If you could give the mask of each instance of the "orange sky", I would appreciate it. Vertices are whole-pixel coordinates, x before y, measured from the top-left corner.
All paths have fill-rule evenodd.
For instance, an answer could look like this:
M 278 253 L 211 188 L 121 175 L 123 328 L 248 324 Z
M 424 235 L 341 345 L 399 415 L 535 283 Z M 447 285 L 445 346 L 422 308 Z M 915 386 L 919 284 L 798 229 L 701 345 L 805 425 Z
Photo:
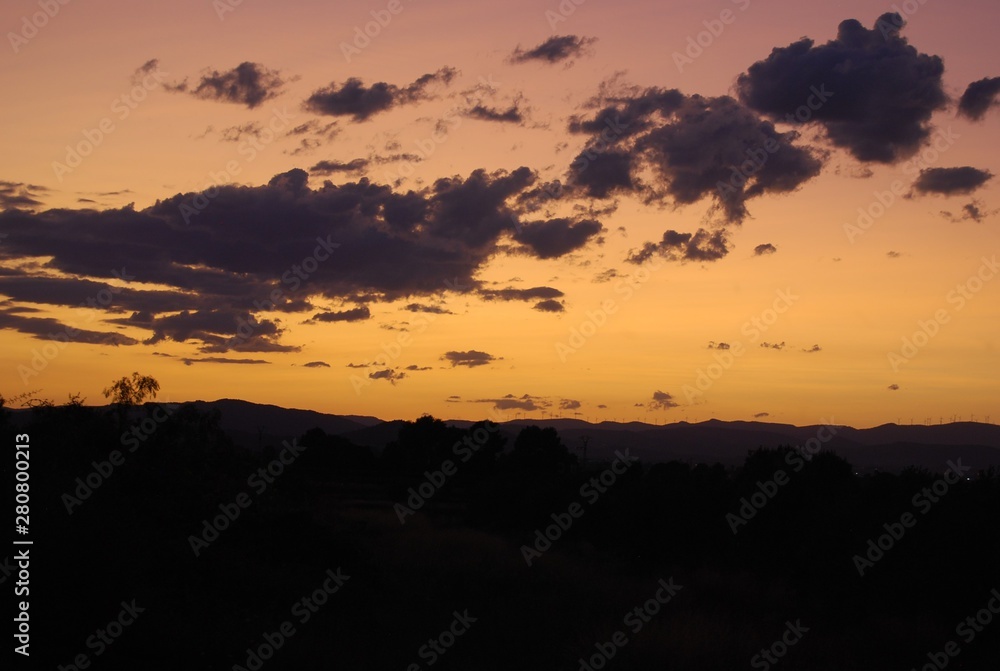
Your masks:
M 583 192 L 545 201 L 521 220 L 597 220 L 602 232 L 550 255 L 514 229 L 498 232 L 463 290 L 427 271 L 428 285 L 395 296 L 363 269 L 364 252 L 347 238 L 290 297 L 311 304 L 300 311 L 256 314 L 279 325 L 272 350 L 210 348 L 211 339 L 153 328 L 114 300 L 102 305 L 95 289 L 102 286 L 191 298 L 213 287 L 281 285 L 282 274 L 314 252 L 314 236 L 282 237 L 295 222 L 265 219 L 266 234 L 234 235 L 227 265 L 180 260 L 206 257 L 182 246 L 191 226 L 173 241 L 130 227 L 136 243 L 154 239 L 163 253 L 129 258 L 117 237 L 83 260 L 52 231 L 71 231 L 89 246 L 123 205 L 141 213 L 178 194 L 192 195 L 219 181 L 263 194 L 273 176 L 302 168 L 312 190 L 369 180 L 432 202 L 436 179 L 528 167 L 536 184 L 566 176 L 590 136 L 567 131 L 572 118 L 584 120 L 651 87 L 707 97 L 738 96 L 737 78 L 776 49 L 808 36 L 819 47 L 836 38 L 839 22 L 855 17 L 868 29 L 892 6 L 866 2 L 808 5 L 783 1 L 612 3 L 588 0 L 564 17 L 557 2 L 470 3 L 405 1 L 357 4 L 244 2 L 221 13 L 212 2 L 66 4 L 34 31 L 39 4 L 18 0 L 0 8 L 0 24 L 7 35 L 0 72 L 5 98 L 0 117 L 4 153 L 0 253 L 0 339 L 5 397 L 36 389 L 58 402 L 77 390 L 96 404 L 109 381 L 135 370 L 155 376 L 169 401 L 230 397 L 335 413 L 410 419 L 424 413 L 447 418 L 482 418 L 493 405 L 523 415 L 661 421 L 755 418 L 801 424 L 825 420 L 858 426 L 990 415 L 1000 399 L 1000 284 L 990 269 L 1000 249 L 997 180 L 947 193 L 913 191 L 919 170 L 967 167 L 997 175 L 1000 110 L 991 108 L 977 120 L 959 113 L 958 102 L 970 82 L 998 76 L 994 2 L 914 3 L 902 35 L 917 53 L 941 57 L 945 69 L 936 85 L 949 100 L 929 113 L 924 140 L 904 145 L 894 161 L 864 158 L 856 125 L 844 129 L 857 144 L 835 144 L 827 122 L 790 125 L 760 106 L 740 112 L 769 120 L 822 166 L 812 178 L 790 168 L 785 178 L 801 180 L 790 193 L 773 186 L 746 201 L 747 217 L 726 221 L 710 191 L 690 203 L 677 203 L 678 175 L 663 177 L 649 163 L 632 176 L 648 188 L 601 198 Z M 351 78 L 396 86 L 395 103 L 364 118 L 303 103 L 322 89 L 335 90 Z M 668 230 L 692 234 L 701 229 L 724 232 L 728 252 L 713 260 L 672 258 L 661 251 L 639 265 L 625 260 Z M 192 94 L 210 70 L 223 74 L 250 62 L 277 77 L 258 104 L 221 93 Z M 52 341 L 59 324 L 125 336 L 133 345 Z M 532 300 L 489 299 L 489 290 L 552 287 L 562 293 L 548 311 Z M 564 57 L 513 59 L 557 36 L 578 36 L 580 49 Z M 88 308 L 58 280 L 89 278 L 98 309 Z M 896 181 L 902 190 L 868 228 L 857 228 L 860 209 L 875 212 Z M 518 122 L 485 121 L 468 114 L 478 104 L 498 112 L 518 109 Z M 392 17 L 367 44 L 353 42 L 373 14 Z M 322 175 L 317 163 L 367 159 L 360 170 Z M 44 278 L 71 299 L 42 299 L 25 288 Z M 249 268 L 238 253 L 251 240 L 272 252 Z M 720 25 L 698 55 L 678 68 L 676 55 Z M 368 307 L 368 319 L 321 321 L 311 316 Z M 455 68 L 408 98 L 404 87 L 444 68 Z M 193 218 L 195 228 L 225 216 L 216 205 Z M 356 291 L 337 294 L 349 262 L 361 264 L 350 275 Z M 179 303 L 148 310 L 158 320 L 185 310 Z M 149 266 L 156 259 L 177 274 L 173 284 Z M 77 165 L 66 149 L 96 144 Z M 907 338 L 924 343 L 898 358 Z M 651 135 L 626 150 L 664 141 Z M 96 212 L 44 215 L 51 208 Z M 232 299 L 246 308 L 259 293 Z M 460 235 L 479 224 L 457 222 Z M 437 312 L 409 312 L 414 302 Z M 411 235 L 430 236 L 428 222 Z M 753 90 L 766 98 L 764 77 Z M 125 267 L 128 282 L 111 276 Z

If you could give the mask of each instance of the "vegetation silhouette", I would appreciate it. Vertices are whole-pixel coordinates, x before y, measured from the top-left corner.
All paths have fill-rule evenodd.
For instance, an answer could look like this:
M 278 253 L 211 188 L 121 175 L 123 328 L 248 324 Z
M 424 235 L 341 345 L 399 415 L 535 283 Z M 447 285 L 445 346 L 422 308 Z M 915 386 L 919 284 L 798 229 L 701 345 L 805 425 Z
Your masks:
M 417 651 L 463 610 L 480 619 L 434 665 L 442 669 L 576 669 L 622 626 L 622 615 L 649 599 L 659 579 L 672 577 L 685 589 L 607 662 L 610 669 L 730 669 L 744 666 L 782 633 L 786 621 L 800 619 L 810 630 L 781 663 L 790 669 L 917 667 L 955 636 L 955 625 L 981 608 L 1000 581 L 1000 472 L 969 472 L 923 514 L 911 502 L 942 475 L 918 469 L 858 476 L 846 460 L 824 451 L 794 470 L 795 446 L 765 447 L 749 452 L 742 467 L 676 462 L 628 465 L 595 501 L 580 492 L 612 464 L 581 460 L 567 449 L 554 428 L 522 427 L 511 445 L 490 421 L 459 428 L 428 416 L 400 424 L 397 438 L 379 452 L 317 428 L 286 440 L 300 451 L 260 492 L 251 479 L 288 455 L 287 445 L 266 445 L 262 451 L 238 447 L 220 428 L 220 415 L 182 404 L 139 403 L 120 424 L 117 409 L 71 403 L 0 412 L 0 429 L 31 436 L 33 570 L 40 587 L 31 597 L 32 621 L 40 633 L 38 655 L 55 668 L 83 653 L 102 668 L 247 669 L 247 651 L 289 619 L 297 631 L 264 665 L 265 669 L 384 669 L 426 664 Z M 325 571 L 341 567 L 351 580 L 305 624 L 290 616 L 290 606 L 319 587 Z M 148 610 L 98 658 L 85 642 L 131 599 Z M 907 511 L 918 521 L 861 577 L 852 558 Z M 582 513 L 529 568 L 519 551 L 575 502 Z M 196 557 L 188 540 L 242 492 L 252 501 Z M 983 668 L 1000 657 L 1000 622 L 961 649 L 960 667 Z M 781 470 L 788 480 L 734 532 L 728 520 Z M 394 510 L 433 472 L 452 472 L 402 524 Z

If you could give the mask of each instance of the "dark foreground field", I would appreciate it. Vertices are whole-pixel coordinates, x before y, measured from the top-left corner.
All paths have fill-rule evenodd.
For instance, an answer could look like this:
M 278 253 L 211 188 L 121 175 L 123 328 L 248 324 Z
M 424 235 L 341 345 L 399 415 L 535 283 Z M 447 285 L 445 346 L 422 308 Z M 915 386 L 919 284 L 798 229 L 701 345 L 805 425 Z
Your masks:
M 624 443 L 615 459 L 583 462 L 551 429 L 526 428 L 508 442 L 487 422 L 461 430 L 429 418 L 402 425 L 397 439 L 377 454 L 318 429 L 254 451 L 236 447 L 210 411 L 152 405 L 124 410 L 77 407 L 39 408 L 13 426 L 9 416 L 0 421 L 10 452 L 17 433 L 30 435 L 31 519 L 30 652 L 38 669 L 550 669 L 935 669 L 992 669 L 1000 657 L 1000 485 L 1000 474 L 972 463 L 942 463 L 938 472 L 920 469 L 858 475 L 851 464 L 832 454 L 775 446 L 749 453 L 741 468 L 675 462 L 650 464 L 631 458 Z M 0 573 L 4 591 L 14 588 L 17 570 L 8 559 Z M 9 492 L 15 480 L 11 457 L 3 463 Z

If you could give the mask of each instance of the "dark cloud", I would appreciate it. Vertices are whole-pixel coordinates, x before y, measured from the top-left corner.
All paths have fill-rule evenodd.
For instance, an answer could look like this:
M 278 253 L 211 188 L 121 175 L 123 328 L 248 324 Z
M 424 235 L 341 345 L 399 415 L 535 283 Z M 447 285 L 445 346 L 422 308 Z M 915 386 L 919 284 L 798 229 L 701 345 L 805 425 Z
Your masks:
M 564 292 L 554 288 L 541 286 L 527 289 L 517 289 L 509 287 L 504 289 L 497 290 L 491 289 L 482 289 L 478 292 L 480 296 L 486 300 L 498 300 L 507 301 L 520 300 L 525 301 L 542 299 L 545 300 L 564 297 Z
M 639 251 L 632 251 L 626 261 L 640 265 L 657 254 L 671 261 L 713 261 L 723 258 L 728 252 L 727 241 L 725 231 L 719 230 L 712 233 L 704 229 L 699 229 L 695 234 L 666 230 L 660 242 L 656 243 L 647 242 Z
M 887 252 L 887 257 L 890 258 L 898 258 L 902 256 L 903 255 L 899 252 L 892 250 L 891 250 Z
M 153 335 L 143 343 L 155 344 L 167 339 L 182 342 L 192 340 L 201 342 L 200 351 L 206 353 L 221 353 L 229 351 L 250 352 L 296 352 L 300 350 L 299 346 L 279 344 L 278 340 L 285 331 L 276 320 L 258 319 L 245 310 L 220 308 L 181 312 L 161 317 L 147 317 L 145 313 L 137 312 L 127 319 L 114 321 L 153 330 Z
M 669 393 L 657 390 L 653 394 L 652 399 L 649 404 L 650 409 L 657 410 L 665 410 L 680 406 Z
M 367 159 L 357 158 L 345 163 L 337 160 L 324 160 L 320 161 L 308 169 L 311 174 L 322 175 L 330 175 L 336 173 L 355 173 L 363 171 L 370 163 Z
M 366 320 L 371 318 L 371 312 L 367 305 L 358 307 L 342 311 L 320 313 L 316 314 L 311 318 L 315 321 L 326 322 L 349 322 Z
M 517 197 L 535 184 L 537 176 L 525 167 L 509 172 L 475 171 L 466 178 L 448 177 L 421 191 L 398 192 L 369 180 L 310 188 L 306 171 L 295 169 L 275 177 L 266 185 L 255 187 L 224 185 L 205 193 L 176 194 L 144 209 L 51 210 L 37 214 L 17 209 L 0 212 L 0 261 L 34 257 L 47 257 L 46 269 L 0 274 L 0 291 L 16 301 L 76 307 L 98 294 L 123 266 L 142 268 L 142 280 L 120 289 L 102 308 L 120 324 L 151 330 L 150 343 L 166 339 L 197 341 L 207 351 L 296 351 L 297 347 L 278 343 L 285 330 L 276 314 L 317 312 L 313 296 L 334 302 L 375 303 L 476 292 L 485 299 L 537 301 L 563 297 L 561 291 L 543 286 L 530 289 L 486 289 L 477 277 L 483 267 L 513 240 Z M 544 221 L 532 222 L 524 248 L 549 258 L 562 250 L 577 249 L 589 226 L 560 219 L 550 226 Z M 562 231 L 568 238 L 564 243 L 554 238 Z
M 545 312 L 562 312 L 566 310 L 564 306 L 561 302 L 550 299 L 537 302 L 533 309 Z
M 574 222 L 568 219 L 554 219 L 545 221 L 534 221 L 521 224 L 521 229 L 514 235 L 514 239 L 524 245 L 532 255 L 542 259 L 555 258 L 584 247 L 593 238 L 605 230 L 601 223 L 593 220 L 585 220 Z
M 429 366 L 421 366 L 414 364 L 407 366 L 405 370 L 412 371 L 423 371 L 432 370 L 433 368 Z
M 946 219 L 952 222 L 971 221 L 982 223 L 987 217 L 998 213 L 1000 210 L 994 210 L 988 211 L 984 209 L 983 203 L 977 200 L 973 200 L 972 202 L 965 204 L 962 208 L 960 215 L 955 215 L 948 211 L 941 211 L 941 215 Z
M 0 181 L 0 209 L 16 208 L 27 209 L 32 209 L 43 204 L 40 198 L 41 194 L 49 190 L 45 187 L 17 182 Z
M 159 70 L 159 60 L 155 58 L 149 60 L 135 70 L 131 78 L 132 84 L 141 84 L 144 77 Z
M 553 36 L 537 46 L 528 50 L 523 50 L 519 47 L 515 48 L 509 60 L 514 63 L 523 63 L 531 61 L 539 61 L 552 64 L 579 57 L 585 54 L 589 47 L 596 42 L 596 38 L 588 38 L 571 35 L 564 36 Z
M 472 403 L 487 403 L 491 404 L 498 410 L 507 410 L 516 409 L 528 411 L 542 410 L 551 406 L 551 403 L 541 398 L 527 394 L 517 397 L 512 394 L 508 394 L 501 398 L 469 400 Z
M 895 384 L 890 384 L 887 389 L 891 391 L 896 391 L 900 389 L 900 385 L 893 383 Z
M 942 83 L 944 64 L 940 57 L 920 53 L 899 33 L 905 23 L 899 13 L 882 14 L 870 31 L 854 18 L 841 22 L 836 39 L 819 46 L 806 37 L 788 46 L 773 49 L 767 59 L 757 62 L 738 78 L 736 86 L 740 100 L 754 110 L 792 124 L 819 123 L 834 145 L 846 149 L 857 159 L 868 162 L 893 163 L 915 153 L 930 136 L 932 114 L 949 104 Z
M 803 348 L 802 351 L 806 353 L 814 353 L 822 351 L 822 349 L 818 344 L 814 344 L 811 348 L 805 349 L 807 348 Z
M 1000 77 L 985 78 L 969 84 L 959 102 L 959 113 L 973 120 L 980 121 L 990 108 L 998 105 L 997 98 L 1000 93 Z
M 120 333 L 95 331 L 82 328 L 78 325 L 64 323 L 52 318 L 22 316 L 21 312 L 25 311 L 21 309 L 11 308 L 0 311 L 0 329 L 9 329 L 26 334 L 31 335 L 40 340 L 59 341 L 66 343 L 71 342 L 113 346 L 138 344 L 138 340 Z
M 765 255 L 772 254 L 776 253 L 777 249 L 773 244 L 769 243 L 765 243 L 756 246 L 754 250 L 754 256 L 760 256 Z
M 578 409 L 583 406 L 580 401 L 571 399 L 561 399 L 559 403 L 559 408 L 562 410 L 573 410 Z
M 525 118 L 519 104 L 515 103 L 505 109 L 501 110 L 481 104 L 476 105 L 464 112 L 464 115 L 470 118 L 487 121 L 519 124 L 523 122 Z
M 758 412 L 760 413 L 756 413 L 752 416 L 756 419 L 765 418 L 770 416 L 771 415 L 767 412 Z
M 972 167 L 964 166 L 965 167 L 933 168 L 921 170 L 913 185 L 913 190 L 918 193 L 925 194 L 929 193 L 949 195 L 968 194 L 982 186 L 993 177 L 992 173 Z
M 715 341 L 710 341 L 708 344 L 708 349 L 724 350 L 728 350 L 731 348 L 730 344 L 724 342 L 720 342 L 716 343 Z
M 569 123 L 569 131 L 592 136 L 568 169 L 567 182 L 573 194 L 603 199 L 617 194 L 639 196 L 646 201 L 686 205 L 708 198 L 726 223 L 740 223 L 748 214 L 745 201 L 762 195 L 790 192 L 821 172 L 822 163 L 813 150 L 792 144 L 799 137 L 797 132 L 781 133 L 731 97 L 686 96 L 675 89 L 629 89 L 592 101 L 602 108 L 590 118 L 573 117 Z
M 221 357 L 205 357 L 201 358 L 182 358 L 181 360 L 184 364 L 189 366 L 196 363 L 238 364 L 251 365 L 268 364 L 272 363 L 266 360 L 252 359 L 236 359 Z
M 322 361 L 313 361 L 303 364 L 304 367 L 317 368 L 328 368 L 332 367 L 327 363 Z
M 398 371 L 394 369 L 383 369 L 371 373 L 367 376 L 373 380 L 386 380 L 395 387 L 396 382 L 405 378 L 407 373 Z
M 762 348 L 766 348 L 778 350 L 782 350 L 787 344 L 783 341 L 780 343 L 776 343 L 762 342 L 759 346 Z
M 434 314 L 454 314 L 453 312 L 443 307 L 430 305 L 423 305 L 415 303 L 410 303 L 403 308 L 406 310 L 412 312 L 418 312 Z
M 352 77 L 342 84 L 332 83 L 327 87 L 315 91 L 305 102 L 306 109 L 315 113 L 333 116 L 350 116 L 356 121 L 363 121 L 376 114 L 400 105 L 406 105 L 431 98 L 426 89 L 433 83 L 449 84 L 459 73 L 453 68 L 445 67 L 436 72 L 424 75 L 405 87 L 401 87 L 381 81 L 366 87 L 360 79 Z
M 441 358 L 451 363 L 452 367 L 461 366 L 472 367 L 476 367 L 488 364 L 498 359 L 496 357 L 485 352 L 473 350 L 467 351 L 447 351 Z
M 287 81 L 279 71 L 269 69 L 260 64 L 251 62 L 243 62 L 231 70 L 225 71 L 210 70 L 201 75 L 196 84 L 192 85 L 185 80 L 178 84 L 166 85 L 168 90 L 188 93 L 199 98 L 246 105 L 251 110 L 265 101 L 278 96 Z

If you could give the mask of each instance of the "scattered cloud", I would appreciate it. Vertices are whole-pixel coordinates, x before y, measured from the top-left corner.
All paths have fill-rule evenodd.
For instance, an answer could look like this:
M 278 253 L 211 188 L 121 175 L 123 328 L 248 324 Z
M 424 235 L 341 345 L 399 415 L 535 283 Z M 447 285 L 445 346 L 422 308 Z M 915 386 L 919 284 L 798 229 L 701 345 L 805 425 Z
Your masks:
M 591 46 L 596 42 L 596 38 L 588 38 L 571 35 L 553 36 L 531 49 L 523 50 L 520 46 L 516 48 L 508 60 L 514 63 L 523 63 L 535 61 L 551 64 L 572 60 L 586 54 Z
M 972 167 L 933 168 L 921 170 L 912 187 L 914 192 L 924 194 L 928 193 L 950 195 L 969 194 L 982 186 L 993 177 L 992 173 Z
M 260 64 L 252 62 L 244 62 L 229 71 L 206 70 L 192 86 L 186 79 L 179 83 L 166 85 L 167 90 L 175 92 L 185 92 L 202 99 L 241 104 L 251 109 L 280 94 L 281 90 L 288 81 L 279 71 L 269 69 Z
M 498 410 L 520 410 L 529 411 L 542 410 L 551 406 L 549 402 L 541 398 L 527 394 L 517 397 L 512 394 L 508 394 L 501 398 L 485 399 L 480 399 L 468 401 L 472 403 L 487 403 L 491 404 Z
M 458 366 L 475 367 L 485 365 L 497 360 L 496 357 L 485 352 L 473 350 L 467 351 L 451 351 L 447 352 L 442 356 L 442 360 L 448 361 L 454 367 Z
M 367 168 L 370 162 L 368 159 L 358 158 L 347 162 L 343 162 L 336 160 L 323 160 L 318 162 L 308 169 L 311 174 L 326 176 L 336 173 L 357 173 L 362 171 Z
M 42 194 L 48 191 L 46 187 L 18 182 L 0 181 L 0 209 L 16 208 L 27 209 L 32 209 L 43 204 L 41 200 Z
M 271 362 L 265 360 L 255 359 L 236 359 L 221 357 L 204 357 L 202 358 L 182 358 L 181 361 L 188 366 L 198 363 L 232 364 L 249 365 L 270 364 Z
M 454 314 L 453 312 L 441 306 L 425 305 L 414 303 L 410 303 L 405 306 L 404 309 L 411 312 L 415 312 L 435 314 Z
M 757 245 L 754 249 L 754 256 L 759 256 L 772 254 L 776 253 L 777 249 L 773 244 L 767 243 Z
M 1000 77 L 985 78 L 969 84 L 959 102 L 959 113 L 975 121 L 981 120 L 990 108 L 998 105 L 997 99 L 1000 94 Z
M 822 351 L 822 349 L 818 344 L 814 344 L 811 348 L 803 348 L 802 351 L 806 353 L 814 353 Z
M 400 380 L 404 379 L 406 376 L 406 372 L 401 372 L 394 369 L 384 369 L 369 373 L 368 377 L 373 380 L 385 380 L 394 386 Z
M 371 312 L 367 305 L 358 307 L 342 311 L 318 313 L 312 317 L 312 321 L 329 322 L 350 322 L 367 320 L 371 318 Z
M 723 258 L 728 252 L 726 233 L 722 230 L 718 230 L 712 233 L 704 229 L 699 229 L 695 234 L 678 232 L 673 230 L 667 230 L 660 241 L 656 243 L 647 242 L 639 251 L 631 251 L 626 260 L 631 263 L 641 264 L 658 254 L 670 261 L 713 261 Z
M 962 207 L 961 213 L 957 215 L 953 214 L 949 211 L 941 211 L 942 217 L 951 222 L 974 221 L 981 224 L 987 217 L 1000 213 L 1000 209 L 989 210 L 985 210 L 982 201 L 974 200 Z
M 780 343 L 776 343 L 762 342 L 759 346 L 762 348 L 766 348 L 778 350 L 782 350 L 787 344 L 783 341 Z
M 655 410 L 667 410 L 671 408 L 678 407 L 680 404 L 675 401 L 673 396 L 669 393 L 657 390 L 653 393 L 652 398 L 649 404 L 650 409 Z
M 479 120 L 505 123 L 522 124 L 525 120 L 525 115 L 519 103 L 515 102 L 505 109 L 497 109 L 480 103 L 465 111 L 464 115 L 470 118 Z
M 900 389 L 900 385 L 894 383 L 889 385 L 887 389 L 891 391 L 896 391 Z
M 313 361 L 303 364 L 304 367 L 315 368 L 328 368 L 332 367 L 327 363 L 322 361 Z
M 433 97 L 426 91 L 433 84 L 447 85 L 459 74 L 455 68 L 445 67 L 433 73 L 425 74 L 413 82 L 403 87 L 383 82 L 377 82 L 367 87 L 360 79 L 352 77 L 342 84 L 332 83 L 328 86 L 314 91 L 305 102 L 305 108 L 315 113 L 332 116 L 350 116 L 356 121 L 365 121 L 374 115 L 398 106 L 416 103 Z
M 564 304 L 555 300 L 550 299 L 537 302 L 533 309 L 545 312 L 564 312 L 565 308 Z

